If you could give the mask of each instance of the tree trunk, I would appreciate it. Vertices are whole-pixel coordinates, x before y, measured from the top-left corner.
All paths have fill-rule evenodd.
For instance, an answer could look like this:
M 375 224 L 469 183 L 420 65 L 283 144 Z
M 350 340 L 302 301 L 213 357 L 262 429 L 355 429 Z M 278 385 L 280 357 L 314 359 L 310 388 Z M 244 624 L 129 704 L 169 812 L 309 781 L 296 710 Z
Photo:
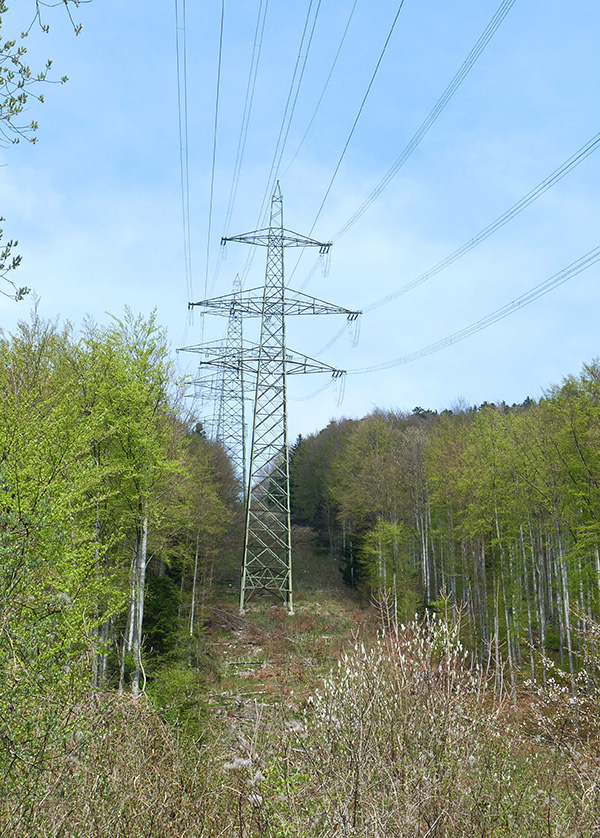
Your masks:
M 131 675 L 132 693 L 134 698 L 139 697 L 140 687 L 140 674 L 143 679 L 142 692 L 145 687 L 145 674 L 143 669 L 141 653 L 145 587 L 145 582 L 147 555 L 148 518 L 144 516 L 137 534 L 134 570 L 134 585 L 133 589 L 131 647 L 135 667 Z

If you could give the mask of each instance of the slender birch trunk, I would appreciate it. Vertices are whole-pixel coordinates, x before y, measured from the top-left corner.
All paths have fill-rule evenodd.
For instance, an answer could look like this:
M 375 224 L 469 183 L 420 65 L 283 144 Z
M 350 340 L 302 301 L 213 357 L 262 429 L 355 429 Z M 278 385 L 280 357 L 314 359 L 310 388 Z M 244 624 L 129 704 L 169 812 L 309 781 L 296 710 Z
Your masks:
M 147 559 L 148 517 L 144 515 L 137 537 L 134 573 L 134 596 L 131 649 L 134 661 L 134 668 L 131 678 L 133 698 L 138 698 L 140 690 L 140 674 L 143 678 L 142 691 L 145 687 L 145 674 L 143 668 L 141 655 L 145 589 L 145 582 Z
M 197 585 L 199 555 L 200 533 L 200 527 L 198 526 L 196 537 L 196 542 L 194 566 L 192 588 L 191 605 L 190 618 L 189 633 L 190 637 L 193 636 L 195 617 L 195 609 Z

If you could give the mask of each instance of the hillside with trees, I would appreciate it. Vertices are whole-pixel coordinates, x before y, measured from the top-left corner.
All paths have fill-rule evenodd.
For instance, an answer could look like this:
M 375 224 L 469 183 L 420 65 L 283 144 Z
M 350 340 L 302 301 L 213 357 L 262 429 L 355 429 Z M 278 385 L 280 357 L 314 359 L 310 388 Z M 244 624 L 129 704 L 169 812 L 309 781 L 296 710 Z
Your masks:
M 78 334 L 71 327 L 45 322 L 36 314 L 12 336 L 0 339 L 1 410 L 0 415 L 0 714 L 4 752 L 9 761 L 2 783 L 13 783 L 29 765 L 39 769 L 41 743 L 62 727 L 57 723 L 65 705 L 75 704 L 90 688 L 140 694 L 165 666 L 192 678 L 186 659 L 198 655 L 200 619 L 215 556 L 227 549 L 225 542 L 236 515 L 239 488 L 223 452 L 181 418 L 165 337 L 153 316 L 146 320 L 126 311 L 124 317 L 101 327 L 88 321 Z
M 334 420 L 318 434 L 298 439 L 291 453 L 297 612 L 292 617 L 271 598 L 252 600 L 249 612 L 239 615 L 240 489 L 223 449 L 206 439 L 196 418 L 185 415 L 163 332 L 155 320 L 126 312 L 106 325 L 85 322 L 80 329 L 41 320 L 37 313 L 0 341 L 0 836 L 338 836 L 444 838 L 463 836 L 593 836 L 600 827 L 599 667 L 600 365 L 592 363 L 535 402 L 407 413 L 379 410 L 361 419 Z
M 348 583 L 363 586 L 376 596 L 390 596 L 395 620 L 407 621 L 414 613 L 435 610 L 442 597 L 464 611 L 468 643 L 482 665 L 491 656 L 506 659 L 512 682 L 524 671 L 532 678 L 545 677 L 547 653 L 574 675 L 585 651 L 580 640 L 588 622 L 597 620 L 600 573 L 599 440 L 600 418 L 600 366 L 594 362 L 534 403 L 528 399 L 523 405 L 489 405 L 438 415 L 417 407 L 412 414 L 378 411 L 360 420 L 333 422 L 317 435 L 298 440 L 291 458 L 295 519 L 316 529 L 320 544 L 338 556 Z

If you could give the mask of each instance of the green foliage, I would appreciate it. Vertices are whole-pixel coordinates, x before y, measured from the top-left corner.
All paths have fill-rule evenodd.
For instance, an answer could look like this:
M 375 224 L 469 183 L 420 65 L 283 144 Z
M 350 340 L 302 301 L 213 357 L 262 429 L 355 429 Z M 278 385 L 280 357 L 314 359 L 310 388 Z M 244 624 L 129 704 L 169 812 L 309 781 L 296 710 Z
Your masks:
M 165 664 L 157 669 L 148 689 L 148 695 L 162 718 L 180 732 L 182 737 L 197 741 L 205 734 L 206 727 L 205 700 L 206 688 L 206 670 L 201 668 L 192 668 L 179 662 Z
M 146 580 L 146 606 L 144 620 L 144 643 L 149 655 L 156 658 L 163 658 L 174 650 L 179 634 L 178 615 L 181 604 L 181 598 L 179 588 L 169 576 L 150 574 Z
M 218 678 L 219 672 L 217 663 L 207 652 L 205 639 L 201 636 L 180 634 L 173 639 L 173 643 L 169 651 L 153 669 L 147 690 L 150 699 L 164 720 L 175 727 L 183 737 L 197 741 L 204 735 L 206 727 L 206 701 L 207 681 Z
M 31 22 L 27 30 L 6 40 L 1 37 L 3 18 L 8 12 L 8 3 L 4 0 L 0 0 L 0 146 L 19 143 L 22 138 L 35 144 L 38 125 L 36 120 L 25 122 L 21 119 L 30 106 L 30 98 L 41 104 L 44 100 L 43 94 L 38 92 L 43 85 L 56 82 L 48 76 L 53 62 L 47 61 L 43 69 L 34 72 L 26 62 L 27 49 L 24 42 L 36 24 L 46 34 L 49 30 L 49 26 L 42 18 L 42 9 L 51 5 L 62 5 L 67 14 L 71 25 L 76 35 L 80 33 L 82 27 L 73 20 L 69 4 L 78 7 L 83 0 L 64 0 L 59 4 L 49 4 L 36 0 L 32 12 Z M 9 239 L 0 251 L 0 279 L 12 288 L 8 292 L 0 288 L 0 293 L 17 301 L 22 300 L 29 292 L 30 288 L 17 286 L 8 274 L 17 268 L 21 261 L 21 257 L 12 253 L 18 242 Z M 64 75 L 57 83 L 64 84 L 68 79 Z M 0 242 L 4 232 L 0 228 Z
M 59 723 L 61 702 L 76 700 L 88 683 L 97 598 L 103 594 L 109 611 L 118 607 L 120 600 L 109 577 L 101 582 L 95 574 L 98 557 L 88 498 L 97 476 L 89 470 L 81 455 L 89 442 L 86 427 L 73 421 L 74 386 L 67 361 L 70 334 L 34 318 L 30 325 L 22 324 L 11 342 L 4 340 L 0 345 L 3 399 L 0 414 L 0 678 L 0 723 L 3 733 L 0 760 L 0 783 L 10 784 L 21 778 L 34 792 L 36 767 L 43 767 L 57 740 L 66 735 Z
M 49 25 L 42 17 L 42 8 L 49 5 L 36 0 L 30 25 L 27 30 L 7 40 L 0 39 L 0 144 L 17 143 L 23 138 L 31 142 L 36 142 L 35 133 L 38 127 L 36 120 L 25 123 L 21 121 L 21 117 L 28 108 L 30 98 L 43 104 L 43 94 L 39 91 L 41 86 L 54 81 L 48 76 L 53 62 L 47 61 L 43 69 L 33 70 L 26 62 L 27 48 L 24 43 L 35 25 L 45 33 L 49 32 Z M 79 7 L 81 0 L 63 0 L 62 4 L 75 34 L 79 34 L 82 27 L 73 20 L 69 4 Z M 3 18 L 8 12 L 8 3 L 4 0 L 0 1 L 0 32 Z M 68 80 L 64 75 L 58 82 L 64 83 Z
M 360 555 L 365 577 L 369 582 L 371 590 L 375 592 L 380 599 L 387 599 L 391 602 L 394 622 L 407 621 L 414 617 L 417 607 L 417 601 L 415 579 L 416 575 L 413 563 L 409 553 L 406 527 L 399 523 L 386 522 L 380 518 L 373 529 L 367 532 L 363 541 Z
M 290 475 L 292 514 L 295 522 L 311 526 L 319 535 L 320 543 L 328 546 L 332 544 L 336 510 L 331 491 L 333 463 L 343 448 L 345 440 L 355 423 L 351 420 L 331 421 L 325 429 L 318 434 L 298 439 L 290 453 Z
M 21 789 L 24 805 L 35 805 L 38 782 L 72 733 L 68 708 L 76 706 L 91 687 L 125 684 L 125 678 L 153 677 L 158 664 L 183 670 L 187 679 L 177 689 L 189 703 L 189 694 L 205 676 L 197 650 L 192 654 L 187 644 L 181 659 L 181 616 L 189 624 L 190 597 L 199 595 L 200 577 L 192 577 L 196 546 L 202 548 L 200 571 L 219 549 L 219 540 L 229 521 L 233 482 L 207 440 L 189 440 L 185 425 L 176 418 L 170 393 L 171 373 L 163 334 L 152 315 L 147 321 L 126 311 L 123 319 L 102 328 L 87 323 L 81 336 L 33 315 L 30 323 L 21 323 L 14 335 L 0 340 L 0 792 Z M 149 621 L 144 623 L 145 569 L 151 560 L 168 568 L 171 576 L 151 572 L 149 580 Z M 145 633 L 147 652 L 144 666 L 142 642 Z M 208 587 L 211 577 L 205 572 L 201 577 Z
M 516 684 L 517 673 L 526 667 L 533 677 L 545 677 L 544 651 L 549 648 L 557 651 L 562 665 L 574 672 L 579 665 L 581 620 L 599 617 L 600 583 L 600 363 L 585 364 L 580 377 L 570 377 L 536 403 L 529 399 L 521 405 L 489 405 L 437 415 L 417 407 L 410 416 L 380 410 L 342 427 L 329 426 L 318 435 L 299 440 L 292 454 L 293 507 L 296 520 L 316 528 L 332 555 L 341 558 L 346 581 L 369 587 L 373 593 L 395 591 L 394 600 L 421 601 L 426 609 L 446 593 L 456 609 L 466 606 L 466 632 L 482 663 L 493 658 L 508 660 L 510 679 Z M 400 552 L 389 535 L 398 525 L 402 528 Z
M 9 273 L 14 270 L 20 265 L 21 257 L 13 253 L 13 249 L 19 244 L 14 240 L 9 240 L 4 245 L 0 251 L 0 279 L 8 284 L 12 290 L 8 292 L 0 288 L 0 293 L 19 302 L 28 294 L 30 289 L 26 287 L 19 287 L 9 278 Z M 0 227 L 0 243 L 3 236 L 3 231 Z M 4 219 L 0 217 L 0 224 Z

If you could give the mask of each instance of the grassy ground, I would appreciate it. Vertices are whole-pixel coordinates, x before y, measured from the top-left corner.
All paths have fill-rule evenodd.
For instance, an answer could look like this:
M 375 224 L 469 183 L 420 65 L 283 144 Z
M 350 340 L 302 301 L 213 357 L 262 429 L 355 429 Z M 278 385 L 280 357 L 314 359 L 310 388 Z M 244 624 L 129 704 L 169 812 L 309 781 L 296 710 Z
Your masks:
M 290 615 L 272 596 L 260 597 L 250 601 L 243 616 L 239 615 L 239 593 L 233 588 L 218 585 L 219 597 L 207 614 L 207 638 L 212 655 L 220 662 L 220 677 L 211 688 L 208 698 L 209 706 L 216 712 L 257 700 L 272 704 L 294 695 L 297 700 L 302 700 L 328 671 L 346 645 L 369 624 L 373 624 L 372 608 L 344 585 L 336 562 L 324 553 L 315 551 L 309 534 L 303 536 L 296 533 L 294 576 L 294 614 Z

